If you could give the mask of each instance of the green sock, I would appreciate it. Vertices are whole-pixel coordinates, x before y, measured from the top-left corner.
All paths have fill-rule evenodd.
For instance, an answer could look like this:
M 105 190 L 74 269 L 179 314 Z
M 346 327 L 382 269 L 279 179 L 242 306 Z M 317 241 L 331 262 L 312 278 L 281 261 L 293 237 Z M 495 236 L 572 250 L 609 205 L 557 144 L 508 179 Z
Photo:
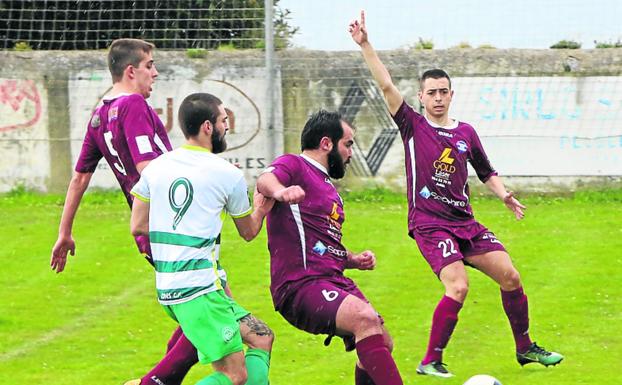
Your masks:
M 233 385 L 232 381 L 225 375 L 223 373 L 219 372 L 214 372 L 214 373 L 198 382 L 196 385 Z
M 270 353 L 267 351 L 259 349 L 247 349 L 245 356 L 245 360 L 248 376 L 246 385 L 268 385 L 269 383 L 268 375 L 270 364 Z

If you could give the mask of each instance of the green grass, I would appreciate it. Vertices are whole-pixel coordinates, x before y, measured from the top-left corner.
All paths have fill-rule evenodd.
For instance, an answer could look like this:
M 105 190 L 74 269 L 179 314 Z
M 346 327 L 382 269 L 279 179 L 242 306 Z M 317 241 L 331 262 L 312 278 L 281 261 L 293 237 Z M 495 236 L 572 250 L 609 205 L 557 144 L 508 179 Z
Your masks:
M 521 199 L 528 207 L 526 220 L 517 222 L 499 201 L 484 197 L 474 199 L 473 204 L 479 220 L 493 230 L 506 246 L 521 274 L 530 301 L 531 335 L 538 343 L 567 356 L 560 366 L 549 368 L 531 365 L 522 368 L 515 362 L 510 328 L 501 307 L 498 288 L 479 273 L 469 269 L 470 290 L 457 327 L 443 358 L 457 377 L 446 380 L 417 376 L 414 371 L 425 350 L 432 311 L 444 290 L 418 252 L 416 245 L 406 234 L 406 207 L 404 197 L 379 190 L 344 194 L 346 205 L 345 244 L 353 250 L 374 249 L 379 260 L 375 272 L 349 272 L 384 318 L 395 342 L 395 356 L 406 384 L 461 384 L 473 374 L 486 373 L 497 377 L 506 385 L 529 384 L 565 385 L 622 383 L 622 377 L 615 368 L 622 362 L 622 285 L 622 190 L 577 193 L 567 197 L 528 196 Z M 98 384 L 121 384 L 126 380 L 141 376 L 160 359 L 174 324 L 157 305 L 151 267 L 140 257 L 128 232 L 129 210 L 119 193 L 88 193 L 77 217 L 73 233 L 78 247 L 65 272 L 56 275 L 49 268 L 49 254 L 55 240 L 63 197 L 17 192 L 0 196 L 0 262 L 0 280 L 5 290 L 0 300 L 0 369 L 3 385 L 43 384 L 52 385 Z M 277 336 L 272 359 L 271 378 L 272 385 L 317 384 L 353 384 L 354 353 L 346 353 L 337 339 L 328 349 L 322 345 L 323 337 L 309 335 L 288 325 L 272 308 L 269 292 L 269 261 L 264 234 L 249 244 L 234 234 L 234 227 L 228 219 L 223 234 L 222 256 L 236 300 L 271 325 Z M 197 364 L 184 383 L 193 384 L 209 372 L 209 368 Z

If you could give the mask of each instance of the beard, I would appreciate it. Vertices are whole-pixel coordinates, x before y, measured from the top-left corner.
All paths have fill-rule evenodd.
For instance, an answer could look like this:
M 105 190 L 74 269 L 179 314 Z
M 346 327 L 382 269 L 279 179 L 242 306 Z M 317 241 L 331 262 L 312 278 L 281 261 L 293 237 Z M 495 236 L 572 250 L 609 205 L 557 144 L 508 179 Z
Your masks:
M 340 179 L 344 177 L 346 168 L 346 164 L 344 162 L 342 157 L 337 150 L 337 146 L 335 144 L 331 150 L 328 155 L 328 173 L 331 178 L 336 179 Z
M 224 152 L 226 150 L 227 146 L 224 133 L 222 134 L 224 135 L 212 135 L 212 153 L 216 154 Z

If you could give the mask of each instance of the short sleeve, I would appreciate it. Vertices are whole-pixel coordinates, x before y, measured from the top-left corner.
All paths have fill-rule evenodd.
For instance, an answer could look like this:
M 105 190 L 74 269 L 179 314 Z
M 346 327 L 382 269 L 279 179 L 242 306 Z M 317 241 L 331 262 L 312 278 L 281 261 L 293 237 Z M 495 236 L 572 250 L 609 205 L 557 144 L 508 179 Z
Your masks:
M 89 124 L 75 168 L 75 171 L 81 173 L 93 173 L 97 166 L 103 155 L 99 149 L 95 140 L 93 136 L 93 132 Z
M 421 115 L 414 110 L 406 101 L 403 101 L 401 105 L 393 117 L 394 122 L 395 122 L 399 130 L 402 137 L 407 137 L 412 136 L 413 128 L 413 124 Z
M 148 173 L 146 167 L 142 174 L 140 178 L 136 184 L 133 187 L 130 193 L 136 198 L 142 201 L 146 202 L 150 202 L 150 193 L 148 181 Z
M 471 136 L 471 140 L 470 161 L 472 166 L 481 182 L 485 183 L 491 176 L 496 175 L 497 173 L 492 166 L 485 152 L 482 144 L 477 133 L 473 129 Z
M 228 197 L 227 196 L 226 211 L 234 218 L 239 218 L 244 217 L 250 214 L 252 210 L 250 203 L 248 192 L 248 188 L 245 179 L 241 174 L 237 182 L 233 187 Z
M 154 140 L 156 129 L 151 112 L 150 108 L 144 99 L 139 95 L 131 95 L 123 111 L 123 130 L 128 148 L 134 163 L 137 164 L 143 161 L 149 161 L 154 159 L 160 155 L 162 151 L 158 150 L 158 147 Z
M 277 158 L 264 172 L 270 172 L 274 174 L 282 185 L 286 187 L 297 184 L 295 179 L 302 174 L 302 169 L 301 165 L 302 159 L 298 156 L 290 154 L 286 154 Z

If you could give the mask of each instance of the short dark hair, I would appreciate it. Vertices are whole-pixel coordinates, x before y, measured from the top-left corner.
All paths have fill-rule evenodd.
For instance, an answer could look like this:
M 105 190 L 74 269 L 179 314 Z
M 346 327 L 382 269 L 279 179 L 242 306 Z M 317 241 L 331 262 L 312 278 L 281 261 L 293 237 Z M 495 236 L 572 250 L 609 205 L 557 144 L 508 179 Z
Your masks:
M 335 145 L 344 135 L 342 124 L 343 119 L 340 113 L 336 112 L 332 112 L 321 109 L 310 116 L 303 129 L 301 136 L 301 150 L 314 149 L 319 148 L 320 142 L 323 137 L 329 137 Z
M 200 127 L 207 119 L 215 126 L 219 112 L 218 106 L 222 105 L 222 101 L 214 95 L 206 93 L 195 93 L 186 97 L 180 105 L 178 115 L 179 123 L 182 131 L 186 139 L 196 136 L 199 133 Z
M 420 89 L 423 90 L 424 88 L 424 84 L 425 80 L 429 78 L 438 79 L 444 78 L 448 79 L 449 83 L 449 87 L 451 90 L 451 80 L 449 76 L 444 70 L 440 69 L 432 69 L 426 71 L 421 75 L 420 82 Z
M 115 83 L 122 79 L 124 70 L 129 64 L 137 68 L 145 55 L 151 52 L 155 49 L 155 45 L 140 39 L 122 38 L 113 41 L 109 47 L 108 58 L 108 65 L 112 78 Z

